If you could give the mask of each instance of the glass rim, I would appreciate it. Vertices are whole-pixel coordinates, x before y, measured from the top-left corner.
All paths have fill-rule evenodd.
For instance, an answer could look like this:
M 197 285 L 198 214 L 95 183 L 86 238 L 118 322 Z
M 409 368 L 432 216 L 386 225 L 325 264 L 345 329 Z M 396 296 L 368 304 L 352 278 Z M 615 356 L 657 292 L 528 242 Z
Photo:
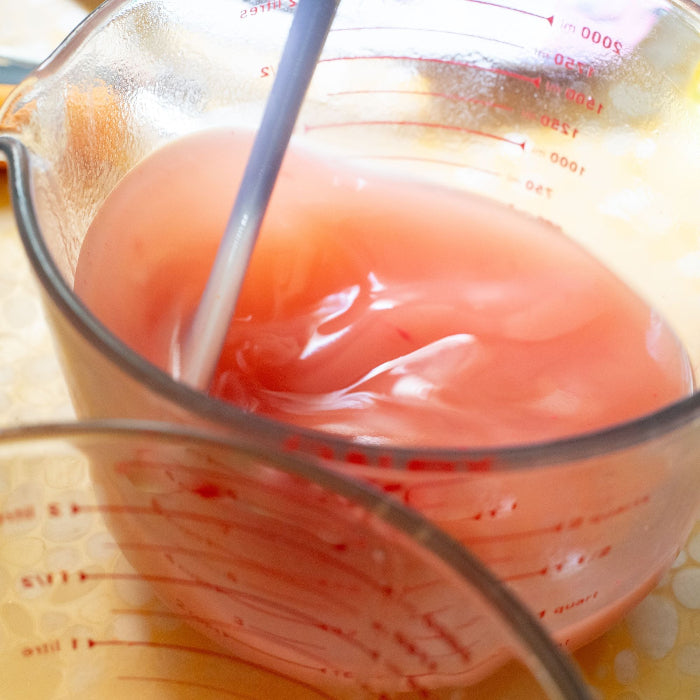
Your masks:
M 592 698 L 590 691 L 572 662 L 524 605 L 474 554 L 418 512 L 370 484 L 330 469 L 315 459 L 262 447 L 256 443 L 211 433 L 206 430 L 178 424 L 132 419 L 99 419 L 80 421 L 66 421 L 0 428 L 0 450 L 15 445 L 26 445 L 41 442 L 87 439 L 141 439 L 156 438 L 166 444 L 185 443 L 203 448 L 231 450 L 246 457 L 263 460 L 284 473 L 299 477 L 350 500 L 417 543 L 423 551 L 427 550 L 461 579 L 475 587 L 481 597 L 490 605 L 507 629 L 533 653 L 562 697 L 571 700 L 588 700 Z

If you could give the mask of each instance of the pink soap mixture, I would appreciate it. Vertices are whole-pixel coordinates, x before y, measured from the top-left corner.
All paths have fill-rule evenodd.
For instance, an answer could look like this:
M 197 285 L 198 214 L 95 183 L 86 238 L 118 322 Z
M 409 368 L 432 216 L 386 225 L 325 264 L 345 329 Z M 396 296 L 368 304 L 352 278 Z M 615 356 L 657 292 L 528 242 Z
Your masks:
M 551 225 L 484 199 L 340 165 L 298 148 L 289 149 L 257 245 L 210 393 L 274 419 L 374 443 L 480 447 L 546 440 L 589 431 L 645 414 L 690 392 L 692 380 L 687 360 L 674 335 L 655 312 L 599 263 Z M 107 199 L 87 234 L 76 270 L 75 290 L 93 312 L 121 339 L 162 368 L 177 372 L 179 344 L 201 294 L 230 211 L 251 144 L 251 135 L 225 129 L 189 136 L 162 149 L 133 170 Z
M 621 281 L 554 226 L 485 199 L 351 167 L 293 146 L 287 154 L 211 388 L 212 394 L 274 419 L 371 444 L 470 447 L 531 443 L 594 430 L 648 413 L 691 392 L 692 376 L 682 347 L 664 321 Z M 650 590 L 673 556 L 673 542 L 664 543 L 666 553 L 651 564 L 627 543 L 638 523 L 656 518 L 659 473 L 653 460 L 596 467 L 595 461 L 566 468 L 499 471 L 475 474 L 434 474 L 427 471 L 354 470 L 412 506 L 464 544 L 507 581 L 562 644 L 573 649 L 600 634 Z M 183 138 L 155 153 L 129 173 L 103 204 L 86 236 L 76 270 L 75 290 L 89 308 L 121 339 L 160 367 L 177 375 L 180 345 L 202 293 L 252 144 L 249 133 L 217 130 Z M 168 521 L 162 538 L 179 557 L 129 554 L 134 568 L 177 578 L 184 570 L 198 582 L 231 575 L 239 590 L 261 595 L 261 581 L 246 583 L 240 570 L 207 566 L 207 547 L 227 553 L 219 535 L 205 536 L 197 530 L 178 533 Z M 239 653 L 226 621 L 239 614 L 246 632 L 276 622 L 206 588 L 159 586 L 159 594 L 171 608 L 208 621 L 201 631 Z M 228 494 L 225 473 L 193 492 L 151 485 L 134 494 L 131 479 L 114 484 L 99 469 L 94 472 L 109 503 L 158 503 L 155 512 L 226 515 L 239 501 L 203 500 L 200 493 Z M 111 522 L 119 543 L 158 535 L 155 524 Z M 291 642 L 274 652 L 295 668 L 312 662 Z M 263 549 L 250 545 L 250 560 L 272 562 Z M 288 639 L 306 640 L 308 628 L 289 628 Z M 345 653 L 339 638 L 330 638 L 323 649 Z M 266 653 L 270 635 L 249 642 Z M 308 537 L 322 549 L 330 544 L 313 532 Z M 138 463 L 136 485 L 150 473 Z M 204 547 L 199 560 L 187 554 Z

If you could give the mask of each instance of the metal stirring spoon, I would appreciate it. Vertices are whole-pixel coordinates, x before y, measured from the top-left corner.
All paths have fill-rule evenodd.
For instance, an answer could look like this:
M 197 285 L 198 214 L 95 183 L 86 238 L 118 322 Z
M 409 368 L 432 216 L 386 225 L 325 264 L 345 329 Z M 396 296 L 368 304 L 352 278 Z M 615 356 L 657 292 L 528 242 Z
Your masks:
M 172 370 L 176 377 L 195 388 L 206 391 L 210 385 L 268 203 L 299 112 L 340 0 L 301 0 L 298 4 L 260 127 L 257 133 L 232 212 L 204 292 L 192 322 L 186 332 L 179 359 L 174 357 Z

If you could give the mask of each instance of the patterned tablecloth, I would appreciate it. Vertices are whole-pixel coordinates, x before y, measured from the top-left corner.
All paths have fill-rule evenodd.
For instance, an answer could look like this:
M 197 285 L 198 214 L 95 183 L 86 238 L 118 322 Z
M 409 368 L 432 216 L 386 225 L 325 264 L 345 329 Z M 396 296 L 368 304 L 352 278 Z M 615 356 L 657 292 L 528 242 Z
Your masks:
M 699 520 L 674 565 L 655 590 L 623 621 L 596 641 L 575 654 L 576 661 L 599 697 L 612 700 L 700 700 L 700 524 Z M 5 173 L 0 175 L 0 427 L 4 426 L 72 418 L 73 412 L 42 314 L 35 286 L 18 237 L 7 192 Z M 2 19 L 0 23 L 0 54 L 33 60 L 46 56 L 87 12 L 98 4 L 93 0 L 0 0 Z

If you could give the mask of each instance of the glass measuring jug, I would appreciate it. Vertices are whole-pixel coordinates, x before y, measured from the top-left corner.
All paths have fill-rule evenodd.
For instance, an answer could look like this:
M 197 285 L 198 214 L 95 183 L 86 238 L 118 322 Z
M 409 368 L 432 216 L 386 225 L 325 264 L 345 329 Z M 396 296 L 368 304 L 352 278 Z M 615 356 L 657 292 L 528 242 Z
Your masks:
M 592 434 L 547 443 L 484 449 L 379 446 L 274 422 L 189 390 L 130 351 L 71 292 L 75 265 L 88 226 L 109 192 L 137 162 L 163 144 L 186 133 L 227 125 L 255 128 L 290 21 L 291 2 L 260 3 L 207 0 L 193 16 L 187 2 L 105 2 L 14 95 L 1 114 L 0 146 L 8 157 L 18 222 L 43 290 L 78 412 L 84 416 L 131 416 L 167 418 L 257 440 L 260 444 L 323 457 L 329 465 L 373 482 L 426 515 L 471 548 L 513 588 L 561 643 L 573 648 L 592 638 L 642 598 L 671 562 L 695 515 L 699 480 L 696 462 L 699 400 L 697 394 L 648 416 Z M 358 2 L 342 2 L 295 137 L 330 158 L 346 159 L 425 183 L 479 193 L 555 223 L 600 259 L 663 314 L 685 346 L 696 374 L 700 357 L 698 329 L 698 212 L 691 195 L 698 178 L 698 16 L 695 4 L 677 2 L 489 2 L 445 0 L 438 11 L 427 1 Z
M 443 698 L 460 687 L 460 698 L 512 697 L 513 685 L 524 697 L 589 698 L 575 670 L 524 608 L 466 551 L 419 516 L 383 494 L 321 467 L 174 426 L 117 422 L 39 426 L 0 433 L 0 640 L 3 699 L 118 698 L 133 692 L 144 698 L 198 697 L 293 698 L 387 697 L 400 689 L 403 697 Z

